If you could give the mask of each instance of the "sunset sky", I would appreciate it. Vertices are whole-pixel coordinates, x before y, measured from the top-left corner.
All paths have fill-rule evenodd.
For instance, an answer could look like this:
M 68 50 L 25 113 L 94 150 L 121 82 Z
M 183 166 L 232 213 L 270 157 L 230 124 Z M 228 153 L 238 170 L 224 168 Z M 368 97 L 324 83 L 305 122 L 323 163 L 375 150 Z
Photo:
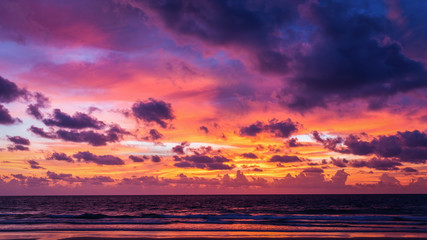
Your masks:
M 0 5 L 0 195 L 67 194 L 239 194 L 338 193 L 427 193 L 427 1 L 408 0 L 404 1 L 210 1 L 206 0 L 170 1 L 99 0 L 47 1 L 4 0 Z

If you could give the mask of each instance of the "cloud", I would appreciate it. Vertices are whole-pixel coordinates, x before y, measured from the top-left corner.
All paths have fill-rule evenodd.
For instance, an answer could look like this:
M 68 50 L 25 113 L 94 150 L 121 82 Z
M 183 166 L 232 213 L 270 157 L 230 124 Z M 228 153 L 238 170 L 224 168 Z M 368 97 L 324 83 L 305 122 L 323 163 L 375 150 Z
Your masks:
M 93 146 L 105 146 L 109 142 L 117 142 L 121 140 L 124 135 L 130 134 L 129 132 L 123 129 L 117 125 L 112 125 L 109 129 L 104 132 L 106 133 L 101 133 L 90 130 L 91 131 L 84 131 L 70 130 L 70 131 L 62 129 L 56 131 L 57 138 L 67 141 L 76 142 L 86 142 Z
M 29 139 L 18 136 L 12 136 L 14 137 L 8 136 L 7 135 L 8 140 L 14 143 L 15 144 L 26 145 L 30 145 L 30 143 Z
M 377 13 L 373 14 L 372 10 L 362 11 L 354 11 L 354 2 L 332 2 L 327 4 L 310 3 L 304 6 L 305 15 L 309 23 L 314 25 L 316 30 L 311 33 L 312 40 L 308 51 L 294 57 L 296 74 L 287 83 L 288 87 L 284 88 L 281 100 L 283 105 L 291 109 L 303 112 L 316 107 L 327 107 L 330 103 L 338 104 L 355 99 L 364 99 L 371 103 L 371 109 L 375 109 L 375 103 L 394 95 L 427 87 L 427 82 L 423 79 L 427 72 L 421 63 L 413 60 L 405 56 L 399 43 L 386 40 L 388 36 L 395 34 L 393 28 L 389 28 L 388 21 L 382 16 Z
M 244 127 L 240 128 L 240 135 L 243 136 L 251 136 L 251 137 L 255 136 L 260 133 L 263 132 L 264 126 L 264 125 L 262 122 L 258 121 L 257 122 L 246 127 Z
M 19 122 L 22 122 L 17 118 L 13 118 L 10 114 L 8 109 L 6 108 L 1 104 L 0 105 L 0 124 L 9 125 Z
M 50 139 L 60 139 L 66 141 L 82 143 L 82 142 L 86 142 L 93 146 L 105 146 L 109 142 L 117 142 L 121 140 L 124 135 L 128 135 L 130 133 L 116 124 L 114 124 L 109 126 L 109 128 L 103 132 L 97 132 L 92 130 L 86 131 L 70 130 L 60 129 L 55 132 L 51 131 L 52 132 L 46 132 L 41 128 L 36 127 L 32 125 L 29 130 L 38 136 Z
M 83 151 L 85 152 L 79 152 L 73 155 L 74 158 L 78 159 L 78 161 L 83 161 L 88 163 L 92 162 L 97 164 L 100 165 L 123 165 L 125 164 L 123 160 L 117 157 L 110 155 L 96 155 L 87 151 Z
M 343 153 L 347 153 L 349 151 L 344 150 L 340 147 L 337 146 L 340 145 L 344 142 L 344 139 L 341 137 L 329 138 L 322 138 L 319 132 L 317 131 L 313 131 L 312 134 L 313 138 L 318 142 L 322 144 L 324 148 L 334 151 Z
M 224 1 L 203 1 L 182 1 L 178 2 L 172 1 L 158 1 L 132 2 L 131 5 L 142 10 L 152 18 L 153 22 L 184 41 L 189 42 L 196 40 L 210 47 L 228 48 L 237 49 L 245 52 L 251 60 L 250 64 L 255 66 L 258 71 L 265 73 L 286 73 L 288 70 L 288 64 L 290 60 L 286 53 L 280 50 L 281 43 L 287 42 L 287 38 L 283 38 L 276 32 L 281 31 L 286 35 L 286 27 L 298 16 L 296 7 L 298 3 L 289 1 L 265 2 L 256 1 L 246 2 Z
M 56 137 L 55 133 L 50 132 L 49 134 L 49 132 L 45 132 L 43 128 L 39 128 L 34 126 L 31 126 L 29 130 L 36 135 L 44 138 L 53 139 L 57 138 L 57 135 Z
M 165 102 L 161 100 L 156 100 L 152 98 L 147 99 L 149 100 L 143 101 L 138 101 L 132 105 L 132 110 L 133 114 L 136 118 L 144 121 L 148 123 L 154 122 L 160 125 L 162 127 L 166 129 L 167 125 L 166 121 L 169 121 L 175 119 L 172 108 L 171 104 Z
M 71 183 L 78 182 L 79 182 L 79 180 L 73 177 L 72 174 L 66 174 L 62 173 L 58 174 L 54 172 L 48 171 L 46 174 L 48 178 L 54 181 L 63 181 Z
M 242 157 L 250 159 L 258 159 L 258 156 L 253 153 L 244 153 L 240 155 L 242 156 Z
M 277 155 L 275 155 L 271 157 L 269 161 L 272 162 L 287 163 L 296 162 L 300 162 L 302 161 L 299 157 L 295 156 L 281 155 L 283 156 Z
M 357 155 L 375 155 L 380 158 L 392 158 L 404 162 L 419 163 L 417 164 L 425 163 L 427 159 L 427 134 L 418 130 L 411 131 L 397 132 L 397 134 L 391 135 L 382 135 L 375 137 L 370 140 L 364 140 L 359 136 L 351 134 L 344 139 L 340 137 L 324 139 L 319 136 L 321 135 L 314 130 L 313 135 L 317 142 L 321 142 L 325 148 L 331 150 L 342 153 Z
M 177 145 L 176 146 L 172 148 L 172 152 L 176 153 L 177 154 L 181 155 L 185 154 L 184 149 L 190 145 L 187 141 L 183 141 L 185 142 L 181 142 L 181 144 Z
M 190 155 L 184 156 L 179 158 L 180 161 L 174 164 L 174 166 L 182 168 L 197 168 L 211 170 L 229 170 L 234 168 L 234 166 L 232 166 L 224 164 L 226 162 L 230 162 L 231 160 L 225 157 L 221 156 L 214 156 L 200 155 L 194 154 L 196 155 Z
M 39 107 L 33 104 L 29 104 L 31 105 L 28 105 L 26 112 L 30 115 L 39 120 L 43 119 L 43 114 L 40 112 Z
M 60 181 L 64 181 L 70 183 L 79 183 L 95 185 L 102 185 L 105 183 L 109 183 L 114 182 L 114 178 L 113 180 L 110 176 L 98 176 L 88 177 L 82 178 L 78 176 L 75 177 L 71 174 L 66 174 L 62 173 L 58 174 L 54 172 L 48 171 L 46 174 L 48 178 L 55 182 Z
M 8 151 L 29 151 L 29 148 L 26 146 L 18 144 L 15 144 L 7 147 Z
M 144 155 L 145 156 L 140 156 L 130 155 L 129 158 L 130 159 L 134 162 L 144 162 L 144 160 L 148 160 L 148 157 Z
M 347 164 L 350 162 L 346 159 L 344 158 L 340 159 L 342 158 L 335 158 L 331 157 L 330 160 L 331 158 L 331 163 L 336 166 L 342 168 L 347 167 Z
M 31 160 L 26 161 L 30 164 L 31 169 L 45 169 L 45 168 L 40 166 L 40 165 L 37 161 Z
M 12 142 L 14 144 L 10 146 L 8 146 L 8 151 L 29 151 L 29 149 L 27 146 L 31 145 L 29 139 L 18 136 L 7 136 L 8 140 Z
M 150 129 L 149 134 L 147 137 L 144 137 L 145 140 L 154 141 L 156 141 L 162 139 L 164 137 L 160 132 L 155 129 Z
M 290 139 L 286 141 L 286 143 L 290 148 L 295 147 L 305 146 L 303 145 L 305 144 L 300 143 L 297 138 L 290 138 Z
M 373 168 L 379 170 L 398 170 L 397 166 L 403 165 L 399 162 L 394 160 L 386 159 L 382 159 L 376 158 L 374 157 L 368 161 L 360 160 L 355 160 L 349 161 L 349 165 L 356 168 L 363 167 Z
M 157 156 L 158 155 L 153 155 L 151 158 L 152 162 L 153 162 L 157 163 L 161 161 L 161 157 Z
M 323 173 L 324 171 L 323 169 L 319 168 L 307 168 L 302 171 L 304 173 Z
M 14 83 L 0 76 L 0 102 L 4 103 L 8 103 L 12 102 L 16 100 L 20 97 L 25 96 L 28 92 L 24 89 L 19 89 L 17 85 Z
M 273 185 L 276 185 L 277 187 L 292 188 L 299 188 L 314 189 L 337 188 L 344 188 L 346 187 L 345 183 L 349 174 L 342 170 L 338 170 L 335 174 L 330 180 L 325 179 L 325 176 L 322 169 L 318 168 L 307 168 L 298 174 L 293 177 L 288 173 L 286 177 L 279 179 L 274 179 Z
M 208 128 L 206 126 L 202 126 L 198 129 L 205 132 L 205 134 L 208 134 L 209 132 Z
M 240 128 L 240 135 L 243 136 L 255 136 L 260 133 L 264 132 L 268 132 L 269 133 L 274 134 L 275 137 L 286 138 L 290 137 L 292 134 L 298 131 L 298 123 L 294 123 L 291 119 L 289 119 L 282 121 L 278 121 L 277 119 L 273 119 L 268 122 L 269 123 L 264 123 L 259 121 L 246 127 L 244 127 Z
M 78 112 L 77 112 L 72 116 L 62 112 L 60 109 L 55 109 L 52 117 L 47 119 L 43 119 L 43 123 L 48 126 L 54 126 L 74 129 L 78 129 L 91 128 L 99 130 L 105 127 L 105 123 L 94 118 L 84 113 Z
M 45 108 L 49 105 L 50 101 L 49 98 L 48 98 L 41 93 L 37 92 L 35 94 L 31 94 L 34 99 L 35 99 L 36 103 L 34 104 L 29 104 L 26 110 L 27 114 L 28 114 L 39 120 L 41 120 L 43 119 L 43 115 L 40 110 L 40 108 Z
M 55 152 L 51 154 L 47 159 L 48 160 L 56 160 L 68 162 L 74 162 L 74 160 L 69 156 L 64 153 L 61 153 Z
M 406 168 L 402 168 L 401 171 L 407 173 L 418 173 L 418 170 L 415 169 L 410 167 L 404 167 Z

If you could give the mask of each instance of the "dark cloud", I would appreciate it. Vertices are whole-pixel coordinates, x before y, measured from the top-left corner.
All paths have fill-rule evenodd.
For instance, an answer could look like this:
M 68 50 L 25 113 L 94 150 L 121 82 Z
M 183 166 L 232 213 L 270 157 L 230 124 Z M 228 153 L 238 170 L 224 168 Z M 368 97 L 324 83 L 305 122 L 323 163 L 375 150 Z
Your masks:
M 297 147 L 304 146 L 304 144 L 300 143 L 297 138 L 292 138 L 288 140 L 287 139 L 286 143 L 288 146 L 292 148 L 293 147 Z
M 163 138 L 164 137 L 160 132 L 155 129 L 151 129 L 148 136 L 143 139 L 151 141 L 157 141 Z
M 15 144 L 7 147 L 8 151 L 29 151 L 29 148 L 26 146 L 18 144 Z
M 197 168 L 211 170 L 229 170 L 233 168 L 235 167 L 233 166 L 232 166 L 224 164 L 226 162 L 230 162 L 231 160 L 225 157 L 221 156 L 215 156 L 199 155 L 195 154 L 197 155 L 189 155 L 181 157 L 179 162 L 174 164 L 174 166 L 182 168 Z
M 243 49 L 250 54 L 254 64 L 259 71 L 267 73 L 284 73 L 288 71 L 288 62 L 291 60 L 280 50 L 280 43 L 288 40 L 281 38 L 281 35 L 276 32 L 283 32 L 285 27 L 297 17 L 297 10 L 296 5 L 303 2 L 283 1 L 271 1 L 267 2 L 257 1 L 208 1 L 204 0 L 198 1 L 185 1 L 146 1 L 140 3 L 140 8 L 153 16 L 153 18 L 160 20 L 160 24 L 167 30 L 179 36 L 190 37 L 197 39 L 211 46 L 230 47 Z
M 149 158 L 146 156 L 140 156 L 130 155 L 129 158 L 130 159 L 134 162 L 144 162 L 144 160 L 148 160 Z
M 19 122 L 20 122 L 20 120 L 16 118 L 13 118 L 10 114 L 8 109 L 6 108 L 1 104 L 0 105 L 0 124 L 8 125 L 13 124 Z
M 21 97 L 27 94 L 27 90 L 19 89 L 17 85 L 14 83 L 0 76 L 0 102 L 7 103 L 13 102 L 14 101 L 20 97 Z
M 277 155 L 275 155 L 271 157 L 269 161 L 272 162 L 287 163 L 296 162 L 300 162 L 302 161 L 299 157 L 295 156 L 281 155 L 283 156 Z
M 399 132 L 398 133 L 398 134 L 403 140 L 404 145 L 408 147 L 427 147 L 427 134 L 418 130 L 411 131 Z
M 80 181 L 71 175 L 73 174 L 66 174 L 62 173 L 58 174 L 54 172 L 48 171 L 46 174 L 48 178 L 54 181 L 63 181 L 71 183 L 78 182 Z
M 257 172 L 262 172 L 264 171 L 260 168 L 253 168 L 252 171 Z
M 324 171 L 323 169 L 319 168 L 307 168 L 302 171 L 304 173 L 323 173 Z
M 172 148 L 172 151 L 177 154 L 181 155 L 185 154 L 184 149 L 189 146 L 189 143 L 186 141 L 183 142 L 182 141 L 180 145 L 176 145 L 176 146 Z
M 48 126 L 54 126 L 74 129 L 78 129 L 91 128 L 99 130 L 105 127 L 105 123 L 96 119 L 96 118 L 90 116 L 84 113 L 77 112 L 72 116 L 62 112 L 60 109 L 54 109 L 53 115 L 47 119 L 43 119 L 43 123 Z
M 406 167 L 401 169 L 402 172 L 411 173 L 416 173 L 419 171 L 415 169 L 410 167 Z
M 331 157 L 331 163 L 336 166 L 342 168 L 346 167 L 349 161 L 347 159 L 343 158 L 342 159 L 340 158 L 335 158 Z
M 99 165 L 123 165 L 125 164 L 123 160 L 117 157 L 110 155 L 96 155 L 90 152 L 86 151 L 82 152 L 78 152 L 72 156 L 80 161 L 83 161 L 88 163 L 91 162 L 95 163 Z
M 253 153 L 244 153 L 240 155 L 242 156 L 242 157 L 250 159 L 258 159 L 258 156 Z
M 158 155 L 153 155 L 151 158 L 152 162 L 153 162 L 157 163 L 161 161 L 161 157 L 157 156 Z
M 82 131 L 70 130 L 72 131 L 64 130 L 58 130 L 56 133 L 59 139 L 61 139 L 65 141 L 78 142 L 78 143 L 82 142 L 86 142 L 93 146 L 102 146 L 106 145 L 109 140 L 108 136 L 92 131 Z
M 267 131 L 273 133 L 277 137 L 287 138 L 289 137 L 298 130 L 298 124 L 293 122 L 289 119 L 279 122 L 277 119 L 273 119 L 269 121 L 269 123 L 264 126 Z
M 425 77 L 427 73 L 422 64 L 410 59 L 403 54 L 402 48 L 397 42 L 389 41 L 384 37 L 393 32 L 385 16 L 374 14 L 368 8 L 363 11 L 355 11 L 354 2 L 327 2 L 327 4 L 309 4 L 304 7 L 309 22 L 315 26 L 316 30 L 312 32 L 312 40 L 310 50 L 294 59 L 296 74 L 283 92 L 283 104 L 292 109 L 299 111 L 305 111 L 315 107 L 325 107 L 330 103 L 340 103 L 359 98 L 367 99 L 372 109 L 378 108 L 382 106 L 374 103 L 401 92 L 405 92 L 426 87 Z M 367 6 L 378 4 L 373 2 L 367 2 Z
M 18 136 L 7 136 L 8 140 L 14 143 L 15 144 L 26 145 L 30 145 L 30 143 L 29 139 Z
M 49 105 L 50 101 L 49 98 L 48 98 L 41 93 L 37 92 L 31 95 L 35 99 L 35 103 L 33 104 L 29 104 L 26 111 L 28 114 L 39 120 L 43 119 L 43 115 L 40 110 L 40 108 L 45 108 Z
M 113 124 L 108 127 L 110 128 L 106 130 L 105 133 L 108 139 L 108 142 L 116 142 L 122 139 L 124 135 L 128 135 L 131 134 L 130 132 L 124 129 L 117 124 Z
M 284 121 L 278 121 L 277 119 L 273 119 L 268 122 L 269 123 L 264 123 L 259 121 L 246 127 L 244 127 L 240 128 L 240 135 L 243 136 L 255 136 L 260 133 L 263 132 L 267 132 L 273 134 L 277 137 L 286 138 L 290 137 L 292 134 L 298 131 L 298 125 L 300 124 L 292 122 L 290 118 Z
M 86 142 L 93 146 L 102 146 L 107 145 L 108 142 L 118 142 L 124 137 L 122 136 L 130 133 L 128 132 L 117 125 L 113 125 L 107 130 L 103 133 L 96 132 L 91 130 L 89 131 L 84 131 L 70 130 L 70 131 L 62 129 L 56 131 L 57 138 L 61 139 L 65 141 L 78 142 Z
M 263 123 L 258 121 L 258 122 L 255 123 L 250 125 L 247 127 L 242 127 L 240 130 L 240 135 L 243 136 L 255 136 L 263 131 L 264 127 L 264 125 Z
M 43 118 L 43 114 L 40 111 L 39 107 L 33 104 L 32 104 L 28 105 L 26 112 L 28 113 L 26 114 L 28 114 L 39 120 L 41 120 Z
M 31 169 L 45 169 L 45 168 L 40 166 L 40 165 L 37 161 L 31 160 L 26 161 L 30 164 Z
M 146 101 L 138 101 L 132 105 L 132 110 L 133 114 L 136 118 L 144 121 L 149 123 L 154 122 L 160 125 L 161 127 L 166 128 L 167 126 L 166 120 L 167 121 L 175 119 L 172 108 L 171 104 L 165 102 L 161 100 L 157 100 L 150 98 Z
M 202 126 L 199 128 L 200 130 L 205 132 L 205 134 L 208 134 L 209 132 L 208 128 L 206 126 Z
M 368 155 L 374 153 L 375 149 L 375 146 L 369 142 L 361 140 L 360 139 L 360 138 L 354 135 L 351 135 L 346 138 L 344 143 L 348 148 L 350 152 L 351 153 L 357 155 Z
M 315 131 L 313 133 L 314 138 L 319 142 L 327 149 L 342 153 L 358 155 L 375 155 L 381 158 L 390 158 L 397 159 L 402 162 L 423 163 L 427 162 L 427 134 L 417 130 L 412 131 L 400 132 L 396 134 L 387 136 L 383 135 L 375 137 L 370 140 L 364 140 L 359 136 L 351 134 L 344 139 L 340 137 L 334 138 L 326 138 L 328 139 L 321 138 L 319 133 Z
M 54 172 L 48 171 L 46 174 L 48 178 L 55 182 L 58 181 L 64 181 L 70 183 L 80 183 L 96 185 L 101 185 L 105 183 L 114 182 L 114 181 L 115 180 L 108 176 L 100 176 L 88 177 L 82 178 L 78 176 L 75 177 L 71 174 L 66 174 L 62 173 L 58 174 Z
M 180 145 L 176 145 L 176 146 L 172 148 L 172 150 L 174 153 L 183 155 L 184 153 L 184 146 Z
M 362 160 L 353 160 L 349 162 L 350 166 L 358 168 L 363 167 L 373 168 L 379 170 L 398 170 L 397 166 L 403 165 L 399 162 L 394 160 L 386 159 L 382 159 L 376 158 L 374 157 L 368 161 Z
M 341 147 L 338 146 L 344 142 L 344 140 L 342 137 L 330 138 L 322 138 L 319 132 L 317 131 L 313 131 L 312 134 L 313 138 L 324 146 L 324 148 L 334 151 L 344 153 L 348 152 Z
M 36 135 L 44 138 L 53 139 L 57 138 L 56 134 L 51 132 L 45 132 L 43 128 L 39 128 L 34 126 L 31 126 L 29 130 L 33 133 L 36 134 Z
M 47 159 L 48 160 L 56 160 L 68 162 L 74 162 L 74 160 L 69 156 L 64 153 L 61 153 L 55 152 L 51 154 Z

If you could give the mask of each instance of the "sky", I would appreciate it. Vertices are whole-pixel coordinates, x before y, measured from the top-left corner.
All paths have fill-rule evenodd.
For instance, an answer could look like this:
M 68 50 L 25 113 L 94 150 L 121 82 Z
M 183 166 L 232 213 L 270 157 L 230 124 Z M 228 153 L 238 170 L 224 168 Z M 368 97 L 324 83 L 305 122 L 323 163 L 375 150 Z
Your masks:
M 151 194 L 266 194 L 427 193 L 427 15 L 427 2 L 419 0 L 385 1 L 321 1 L 183 0 L 177 1 L 95 0 L 91 1 L 5 0 L 0 3 L 0 195 Z

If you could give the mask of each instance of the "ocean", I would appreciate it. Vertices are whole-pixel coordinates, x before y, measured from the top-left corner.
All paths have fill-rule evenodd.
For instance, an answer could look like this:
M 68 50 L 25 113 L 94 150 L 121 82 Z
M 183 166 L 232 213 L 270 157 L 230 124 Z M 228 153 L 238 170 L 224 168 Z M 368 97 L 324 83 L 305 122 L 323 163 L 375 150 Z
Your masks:
M 402 234 L 413 236 L 427 236 L 427 195 L 201 195 L 165 196 L 32 196 L 0 197 L 0 232 L 12 235 L 21 233 L 52 232 L 76 232 L 99 233 L 111 231 L 149 233 L 153 236 L 172 236 L 190 232 L 192 236 L 255 236 L 261 234 L 269 236 L 278 236 L 288 233 L 319 233 L 329 235 L 340 233 L 357 233 L 362 236 L 375 233 Z

